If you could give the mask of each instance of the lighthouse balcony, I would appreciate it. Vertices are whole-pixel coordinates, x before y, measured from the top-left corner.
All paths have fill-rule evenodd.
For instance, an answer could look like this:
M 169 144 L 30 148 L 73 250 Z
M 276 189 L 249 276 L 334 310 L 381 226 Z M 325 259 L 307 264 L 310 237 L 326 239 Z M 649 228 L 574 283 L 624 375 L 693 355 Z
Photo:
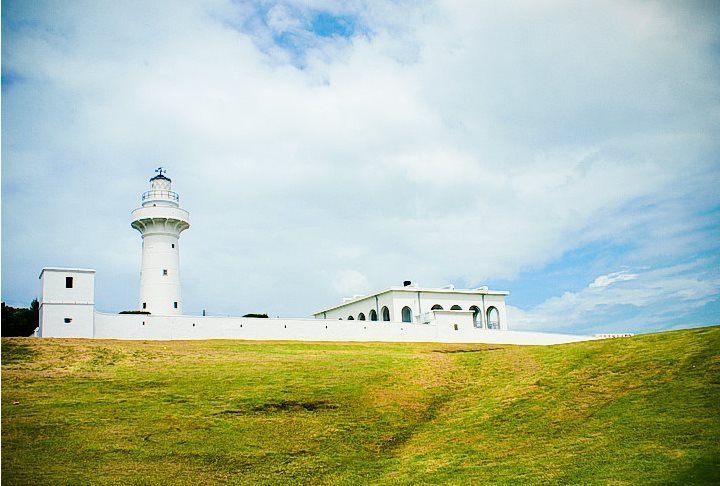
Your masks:
M 140 231 L 145 227 L 152 224 L 159 223 L 176 225 L 181 231 L 189 227 L 189 213 L 184 209 L 172 207 L 154 206 L 149 207 L 142 207 L 137 209 L 132 212 L 132 226 Z
M 159 190 L 155 189 L 143 193 L 142 198 L 143 203 L 153 200 L 170 201 L 177 203 L 179 202 L 179 195 L 175 192 L 167 190 Z

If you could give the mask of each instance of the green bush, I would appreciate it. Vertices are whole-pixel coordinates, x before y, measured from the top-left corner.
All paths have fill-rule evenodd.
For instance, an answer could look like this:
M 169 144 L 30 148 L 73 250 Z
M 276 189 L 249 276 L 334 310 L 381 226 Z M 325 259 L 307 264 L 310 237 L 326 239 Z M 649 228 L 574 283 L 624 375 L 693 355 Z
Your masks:
M 24 337 L 32 335 L 39 325 L 39 304 L 36 298 L 31 303 L 30 308 L 15 308 L 8 306 L 3 302 L 1 312 L 2 316 L 1 333 L 3 337 Z

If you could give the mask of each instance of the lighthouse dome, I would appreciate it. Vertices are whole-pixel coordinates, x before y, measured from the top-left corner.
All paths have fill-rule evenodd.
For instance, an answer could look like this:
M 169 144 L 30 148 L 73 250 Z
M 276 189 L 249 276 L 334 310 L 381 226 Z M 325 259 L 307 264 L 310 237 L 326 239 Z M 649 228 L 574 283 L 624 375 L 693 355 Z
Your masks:
M 151 178 L 150 181 L 153 188 L 161 189 L 165 189 L 169 190 L 171 185 L 172 180 L 164 175 L 162 173 Z
M 151 186 L 151 190 L 142 194 L 142 207 L 155 206 L 165 206 L 178 207 L 179 203 L 179 195 L 171 190 L 171 186 L 172 180 L 164 175 L 164 169 L 160 168 L 156 169 L 158 174 L 150 179 Z

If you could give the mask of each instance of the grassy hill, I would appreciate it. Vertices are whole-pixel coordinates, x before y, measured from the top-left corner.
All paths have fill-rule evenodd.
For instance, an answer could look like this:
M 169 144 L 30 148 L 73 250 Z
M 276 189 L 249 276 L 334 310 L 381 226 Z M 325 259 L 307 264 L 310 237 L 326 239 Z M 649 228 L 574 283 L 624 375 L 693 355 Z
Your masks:
M 284 343 L 229 341 L 135 342 L 12 338 L 2 339 L 2 484 L 76 484 L 99 483 L 176 484 L 249 483 L 361 484 L 472 483 L 559 484 L 720 483 L 720 326 L 611 340 L 543 347 L 481 345 L 344 343 Z

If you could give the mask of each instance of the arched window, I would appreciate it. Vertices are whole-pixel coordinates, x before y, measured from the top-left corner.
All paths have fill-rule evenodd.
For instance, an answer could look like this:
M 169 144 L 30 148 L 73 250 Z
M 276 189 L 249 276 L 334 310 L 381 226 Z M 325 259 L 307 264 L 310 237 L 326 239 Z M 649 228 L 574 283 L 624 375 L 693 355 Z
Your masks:
M 431 310 L 443 310 L 443 307 L 441 305 L 437 304 L 431 307 Z
M 375 310 L 371 310 L 369 314 L 370 320 L 371 321 L 377 321 L 378 319 L 377 314 Z
M 482 314 L 479 308 L 479 307 L 473 305 L 473 306 L 469 307 L 469 310 L 473 312 L 473 323 L 474 327 L 478 328 L 482 328 Z
M 494 307 L 492 306 L 487 309 L 487 323 L 488 329 L 500 329 L 499 315 L 499 311 Z
M 354 317 L 352 316 L 348 316 L 347 320 L 354 320 Z
M 382 318 L 383 321 L 390 321 L 390 313 L 388 307 L 384 306 L 381 310 Z
M 412 312 L 410 308 L 406 306 L 402 308 L 402 322 L 406 322 L 408 323 L 412 322 Z
M 462 308 L 458 305 L 453 305 L 450 310 L 462 310 Z
M 366 319 L 364 313 L 360 313 L 358 317 L 358 320 L 363 321 L 367 320 Z

